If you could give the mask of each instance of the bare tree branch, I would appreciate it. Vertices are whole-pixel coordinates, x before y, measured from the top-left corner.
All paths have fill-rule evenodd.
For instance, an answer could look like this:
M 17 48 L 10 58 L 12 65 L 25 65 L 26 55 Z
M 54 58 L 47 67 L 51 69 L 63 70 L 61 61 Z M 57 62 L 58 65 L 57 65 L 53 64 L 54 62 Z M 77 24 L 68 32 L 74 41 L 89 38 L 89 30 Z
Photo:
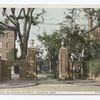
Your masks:
M 11 11 L 14 16 L 15 14 L 15 8 L 11 8 Z
M 27 16 L 28 17 L 31 9 L 29 7 L 28 9 L 26 17 Z
M 32 8 L 30 14 L 32 18 L 33 11 L 36 10 L 34 9 L 36 8 Z
M 41 15 L 42 21 L 41 23 L 45 22 L 44 21 L 43 15 L 42 17 Z
M 3 8 L 3 9 L 2 13 L 4 17 L 6 10 L 6 9 L 7 8 Z
M 28 26 L 27 30 L 26 34 L 27 33 L 26 35 L 28 36 L 26 36 L 28 41 L 29 38 L 29 35 L 32 23 L 32 20 L 33 16 L 32 15 L 35 8 L 32 8 L 30 12 L 30 17 Z
M 22 7 L 21 10 L 19 12 L 18 19 L 20 19 L 23 9 Z
M 25 18 L 23 29 L 23 35 L 26 39 L 26 35 L 27 33 L 26 34 L 27 26 L 27 18 Z
M 26 17 L 25 10 L 25 8 L 22 8 L 24 16 L 25 17 Z
M 6 8 L 3 8 L 3 12 L 2 12 L 4 17 L 5 15 L 8 19 L 9 20 L 11 21 L 13 25 L 15 25 L 14 21 L 8 16 L 6 12 Z M 11 12 L 12 12 L 12 11 L 11 10 Z
M 29 35 L 31 27 L 31 21 L 28 26 L 27 33 L 27 41 L 29 39 Z
M 38 25 L 36 25 L 39 29 L 40 31 L 40 26 Z
M 10 15 L 8 14 L 6 8 L 3 8 L 3 12 L 1 13 L 14 25 L 12 26 L 4 24 L 6 23 L 0 22 L 0 24 L 1 26 L 6 27 L 10 29 L 13 29 L 17 34 L 20 42 L 20 46 L 22 57 L 25 58 L 25 56 L 27 53 L 27 46 L 29 38 L 29 36 L 32 24 L 33 24 L 33 26 L 37 25 L 39 28 L 40 30 L 40 28 L 37 24 L 44 22 L 44 20 L 42 16 L 44 12 L 43 10 L 41 13 L 33 15 L 34 10 L 36 9 L 34 8 L 21 8 L 19 11 L 18 15 L 16 17 L 15 10 L 17 9 L 13 8 L 10 9 L 11 11 Z M 23 32 L 20 26 L 20 22 L 18 21 L 22 20 L 23 22 Z M 42 18 L 42 22 L 37 21 L 39 20 L 37 19 Z

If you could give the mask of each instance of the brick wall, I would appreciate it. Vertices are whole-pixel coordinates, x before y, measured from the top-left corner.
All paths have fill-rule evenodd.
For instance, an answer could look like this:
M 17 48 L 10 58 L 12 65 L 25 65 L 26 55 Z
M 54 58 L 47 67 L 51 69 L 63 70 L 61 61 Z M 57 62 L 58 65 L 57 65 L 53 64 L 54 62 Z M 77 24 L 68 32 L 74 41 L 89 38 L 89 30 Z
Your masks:
M 7 60 L 6 62 L 6 60 L 2 62 L 2 78 L 3 80 L 7 80 L 11 79 L 11 68 L 12 66 L 16 66 L 16 64 L 19 68 L 20 70 L 19 73 L 21 79 L 24 75 L 21 74 L 23 74 L 23 70 L 24 66 L 23 68 L 24 63 L 23 65 L 24 61 L 22 60 Z
M 36 76 L 36 53 L 35 49 L 30 49 L 32 50 L 29 49 L 28 55 L 27 59 L 23 60 L 3 60 L 1 61 L 0 59 L 0 80 L 2 81 L 3 80 L 7 80 L 11 79 L 11 70 L 12 66 L 16 66 L 19 67 L 19 73 L 20 77 L 18 78 L 23 79 L 34 79 L 34 73 Z M 29 74 L 29 78 L 28 76 Z
M 2 55 L 1 56 L 3 60 L 12 59 L 12 60 L 15 59 L 15 41 L 16 37 L 14 32 L 15 31 L 7 30 L 3 32 L 6 33 L 2 36 L 0 36 L 0 44 L 1 42 L 0 47 L 0 52 Z M 13 56 L 10 56 L 11 55 Z

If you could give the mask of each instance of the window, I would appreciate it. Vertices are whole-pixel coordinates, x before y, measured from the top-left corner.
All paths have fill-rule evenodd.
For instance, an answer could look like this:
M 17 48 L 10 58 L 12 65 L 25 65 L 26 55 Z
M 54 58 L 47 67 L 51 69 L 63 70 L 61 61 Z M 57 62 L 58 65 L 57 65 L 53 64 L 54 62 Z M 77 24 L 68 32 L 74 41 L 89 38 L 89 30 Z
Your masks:
M 9 59 L 9 52 L 6 53 L 6 58 Z
M 9 46 L 9 42 L 6 42 L 6 48 L 10 47 Z
M 0 48 L 2 48 L 2 42 L 0 42 Z

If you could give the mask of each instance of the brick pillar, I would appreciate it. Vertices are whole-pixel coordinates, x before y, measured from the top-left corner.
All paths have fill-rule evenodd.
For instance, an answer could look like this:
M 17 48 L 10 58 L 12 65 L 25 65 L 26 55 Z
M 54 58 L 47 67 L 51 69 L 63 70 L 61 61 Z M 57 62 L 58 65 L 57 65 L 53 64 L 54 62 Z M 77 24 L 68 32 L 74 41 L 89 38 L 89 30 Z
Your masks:
M 2 81 L 2 60 L 0 60 L 0 81 Z
M 64 79 L 69 78 L 68 73 L 68 68 L 69 70 L 68 65 L 68 48 L 65 48 L 62 44 L 62 46 L 59 53 L 59 79 Z
M 32 48 L 28 48 L 28 52 L 27 61 L 29 66 L 28 67 L 29 70 L 27 70 L 31 72 L 30 73 L 31 78 L 33 78 L 33 76 L 36 76 L 36 68 L 37 70 L 36 65 L 36 49 Z

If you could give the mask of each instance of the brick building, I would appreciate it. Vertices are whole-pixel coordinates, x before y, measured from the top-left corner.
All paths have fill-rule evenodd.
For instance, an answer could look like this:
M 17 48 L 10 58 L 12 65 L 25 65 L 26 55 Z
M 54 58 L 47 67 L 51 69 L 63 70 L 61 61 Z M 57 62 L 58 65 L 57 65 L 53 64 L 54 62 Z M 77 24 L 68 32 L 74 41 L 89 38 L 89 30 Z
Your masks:
M 88 36 L 88 40 L 98 42 L 100 42 L 100 24 L 96 25 L 98 26 L 93 27 L 93 20 L 91 16 L 89 16 L 88 19 L 88 30 L 87 34 Z
M 16 53 L 15 44 L 16 36 L 14 31 L 7 29 L 4 31 L 4 34 L 0 34 L 0 55 L 2 60 L 12 60 L 16 59 Z

